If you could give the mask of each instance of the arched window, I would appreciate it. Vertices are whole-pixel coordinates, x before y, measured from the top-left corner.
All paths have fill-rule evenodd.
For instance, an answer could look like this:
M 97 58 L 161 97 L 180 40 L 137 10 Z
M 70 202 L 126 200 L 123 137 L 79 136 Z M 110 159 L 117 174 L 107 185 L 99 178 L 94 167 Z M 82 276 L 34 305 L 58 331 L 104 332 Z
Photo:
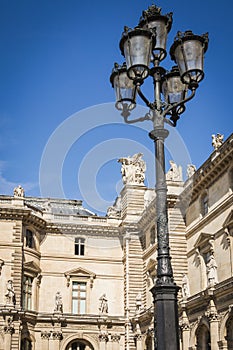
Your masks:
M 226 326 L 227 336 L 226 334 L 227 345 L 227 349 L 229 350 L 233 350 L 233 316 L 231 316 L 227 322 Z
M 197 341 L 197 350 L 211 350 L 210 338 L 210 334 L 209 330 L 205 324 L 203 324 L 199 326 L 196 333 Z
M 66 350 L 93 350 L 93 346 L 88 342 L 84 340 L 83 341 L 81 340 L 75 340 L 71 342 L 70 342 L 66 348 Z

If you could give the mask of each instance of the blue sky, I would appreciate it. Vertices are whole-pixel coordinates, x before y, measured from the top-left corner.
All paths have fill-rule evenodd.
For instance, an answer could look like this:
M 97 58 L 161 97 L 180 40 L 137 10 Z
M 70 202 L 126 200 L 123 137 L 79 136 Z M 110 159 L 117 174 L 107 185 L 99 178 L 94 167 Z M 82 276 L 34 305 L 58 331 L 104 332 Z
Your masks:
M 121 116 L 113 109 L 114 93 L 109 82 L 109 77 L 114 62 L 124 62 L 119 49 L 119 42 L 124 25 L 134 27 L 138 23 L 142 10 L 147 8 L 153 2 L 137 0 L 99 1 L 59 0 L 0 0 L 0 194 L 11 194 L 16 184 L 22 184 L 25 188 L 27 196 L 61 197 L 84 200 L 84 205 L 96 212 L 103 212 L 114 200 L 121 186 L 120 166 L 116 159 L 142 150 L 149 164 L 147 184 L 153 187 L 153 145 L 147 134 L 150 126 L 147 122 L 132 126 L 124 125 Z M 184 31 L 190 29 L 197 34 L 209 33 L 210 40 L 205 59 L 205 78 L 201 83 L 194 100 L 188 103 L 186 111 L 179 122 L 176 131 L 171 131 L 170 147 L 167 151 L 167 165 L 169 159 L 173 158 L 185 168 L 185 163 L 190 162 L 199 167 L 213 150 L 211 143 L 211 135 L 218 132 L 224 134 L 225 139 L 232 133 L 232 112 L 230 106 L 232 95 L 232 71 L 233 54 L 231 42 L 233 35 L 232 17 L 233 5 L 229 0 L 224 0 L 218 5 L 211 0 L 202 1 L 164 0 L 156 3 L 164 13 L 173 12 L 173 26 L 168 38 L 168 51 L 178 30 Z M 143 88 L 147 96 L 151 96 L 153 82 L 149 81 Z M 169 55 L 161 64 L 167 69 L 171 69 L 172 65 Z M 142 113 L 147 109 L 139 108 L 136 113 Z M 177 143 L 181 143 L 178 153 Z M 98 195 L 91 198 L 95 191 Z

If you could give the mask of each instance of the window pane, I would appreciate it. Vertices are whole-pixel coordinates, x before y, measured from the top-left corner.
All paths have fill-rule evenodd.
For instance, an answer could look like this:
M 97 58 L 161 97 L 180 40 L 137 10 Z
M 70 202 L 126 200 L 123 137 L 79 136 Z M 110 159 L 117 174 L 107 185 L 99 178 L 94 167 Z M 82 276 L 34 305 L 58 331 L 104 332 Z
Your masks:
M 86 290 L 86 283 L 80 283 L 80 290 Z
M 81 245 L 80 248 L 80 255 L 84 255 L 84 245 Z
M 80 300 L 80 314 L 84 314 L 85 312 L 86 301 L 84 300 Z
M 73 313 L 77 314 L 78 312 L 78 300 L 73 299 L 72 302 L 72 313 Z

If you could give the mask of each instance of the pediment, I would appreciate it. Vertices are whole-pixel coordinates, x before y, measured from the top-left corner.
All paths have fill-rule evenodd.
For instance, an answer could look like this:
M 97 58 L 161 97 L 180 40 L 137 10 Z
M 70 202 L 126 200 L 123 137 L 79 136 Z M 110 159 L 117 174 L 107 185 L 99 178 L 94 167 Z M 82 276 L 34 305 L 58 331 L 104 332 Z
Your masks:
M 91 289 L 92 288 L 94 279 L 95 279 L 96 276 L 97 275 L 92 272 L 84 268 L 80 267 L 79 268 L 73 269 L 66 272 L 64 274 L 67 280 L 67 287 L 69 287 L 71 278 L 72 279 L 80 279 L 89 280 L 90 284 Z
M 228 227 L 233 226 L 233 209 L 227 217 L 223 224 L 223 228 L 230 228 Z
M 89 278 L 93 277 L 92 278 L 96 276 L 94 273 L 86 269 L 79 267 L 80 268 L 73 269 L 66 272 L 65 271 L 65 276 L 76 277 L 84 277 Z
M 194 245 L 195 248 L 202 248 L 200 247 L 207 245 L 211 245 L 212 247 L 212 242 L 214 239 L 214 235 L 209 233 L 206 233 L 202 232 L 198 238 Z
M 29 261 L 29 262 L 24 263 L 24 270 L 33 274 L 37 274 L 41 273 L 41 270 L 37 264 L 33 261 Z

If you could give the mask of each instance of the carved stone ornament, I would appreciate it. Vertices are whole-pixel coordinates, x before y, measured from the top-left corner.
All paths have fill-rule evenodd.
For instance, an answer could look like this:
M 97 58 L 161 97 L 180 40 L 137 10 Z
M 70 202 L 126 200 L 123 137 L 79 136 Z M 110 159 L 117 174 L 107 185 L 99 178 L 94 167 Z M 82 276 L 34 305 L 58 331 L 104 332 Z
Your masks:
M 14 289 L 13 282 L 12 280 L 8 280 L 6 290 L 5 296 L 6 300 L 6 304 L 9 305 L 15 306 L 16 301 Z
M 99 302 L 100 300 L 99 309 L 100 314 L 108 314 L 108 301 L 106 295 L 107 294 L 104 294 L 100 297 Z
M 186 274 L 183 274 L 182 281 L 182 294 L 183 300 L 185 300 L 190 296 L 189 283 L 188 278 Z
M 11 334 L 11 336 L 14 332 L 15 331 L 13 321 L 13 316 L 10 316 L 6 318 L 6 324 L 4 328 L 4 332 L 7 334 Z
M 138 293 L 136 297 L 135 303 L 136 309 L 136 313 L 141 313 L 139 312 L 143 310 L 142 303 L 142 297 L 141 293 Z
M 63 336 L 62 337 L 62 332 L 58 331 L 56 331 L 52 332 L 53 341 L 54 340 L 62 340 Z
M 4 260 L 0 259 L 0 276 L 1 274 L 2 268 L 4 264 Z
M 41 331 L 41 338 L 47 340 L 50 338 L 51 333 L 46 331 Z
M 63 305 L 61 293 L 58 291 L 55 296 L 55 307 L 54 312 L 64 313 L 63 312 Z
M 25 192 L 22 186 L 20 185 L 18 185 L 18 186 L 14 188 L 14 197 L 24 197 L 25 193 Z
M 145 162 L 142 158 L 143 154 L 141 153 L 137 153 L 131 157 L 123 158 L 121 158 L 118 160 L 122 165 L 121 169 L 122 177 L 123 184 L 129 184 L 144 185 L 146 166 Z
M 116 334 L 112 334 L 111 337 L 112 342 L 119 342 L 121 337 L 120 335 Z
M 99 334 L 99 341 L 102 342 L 107 342 L 108 340 L 108 334 L 106 333 L 103 333 Z
M 207 278 L 208 286 L 211 287 L 218 283 L 217 270 L 217 264 L 216 262 L 213 254 L 210 254 L 209 258 L 206 265 Z
M 214 133 L 212 136 L 212 146 L 213 146 L 215 150 L 219 150 L 218 149 L 223 143 L 223 141 L 224 135 L 218 133 L 215 135 Z

